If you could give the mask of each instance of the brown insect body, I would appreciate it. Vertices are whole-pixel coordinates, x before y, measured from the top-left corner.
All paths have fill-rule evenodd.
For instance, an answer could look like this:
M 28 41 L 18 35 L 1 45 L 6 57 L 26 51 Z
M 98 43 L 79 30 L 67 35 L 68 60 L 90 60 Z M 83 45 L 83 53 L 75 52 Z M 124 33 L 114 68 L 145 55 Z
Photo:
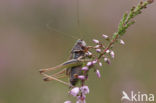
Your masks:
M 77 40 L 77 41 L 72 49 L 71 53 L 70 60 L 67 61 L 61 64 L 51 68 L 42 69 L 41 68 L 39 72 L 44 76 L 46 76 L 42 79 L 45 81 L 48 81 L 55 80 L 67 85 L 74 86 L 77 84 L 78 80 L 77 76 L 78 77 L 80 74 L 81 76 L 82 70 L 81 70 L 83 63 L 80 61 L 83 59 L 85 59 L 86 55 L 87 50 L 88 52 L 88 46 L 87 48 L 86 44 L 84 40 L 80 40 L 81 39 Z M 62 75 L 66 72 L 67 77 L 68 75 L 69 77 L 70 84 L 67 83 L 59 79 L 59 78 L 63 78 L 65 75 Z M 59 69 L 63 69 L 62 70 L 50 76 L 50 75 L 45 74 L 45 72 L 57 70 Z
M 71 59 L 77 59 L 81 57 L 85 57 L 85 53 L 87 48 L 86 45 L 85 41 L 79 39 L 78 41 L 77 39 L 77 41 L 73 48 L 71 52 Z M 81 72 L 82 65 L 78 65 L 80 66 L 76 66 L 71 68 L 67 68 L 67 74 L 69 74 L 70 81 L 71 85 L 75 86 L 77 84 L 78 80 L 79 79 L 75 76 L 77 75 L 81 75 L 82 71 Z

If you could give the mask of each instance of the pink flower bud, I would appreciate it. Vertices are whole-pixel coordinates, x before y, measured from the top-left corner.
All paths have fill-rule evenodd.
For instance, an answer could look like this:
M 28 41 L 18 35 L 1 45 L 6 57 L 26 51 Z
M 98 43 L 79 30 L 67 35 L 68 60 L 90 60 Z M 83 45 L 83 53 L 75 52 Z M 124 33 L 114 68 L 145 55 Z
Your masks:
M 89 93 L 89 89 L 88 86 L 82 86 L 80 89 L 83 94 L 88 94 Z
M 90 57 L 92 55 L 92 53 L 88 51 L 89 52 L 87 52 Z
M 77 96 L 77 99 L 80 100 L 82 99 L 83 93 L 82 96 Z
M 79 91 L 79 87 L 74 87 L 70 92 L 71 95 L 75 97 L 76 96 L 78 95 Z
M 126 43 L 122 40 L 120 40 L 120 44 L 124 45 Z
M 97 62 L 97 60 L 92 61 L 93 64 L 96 64 Z
M 84 80 L 85 78 L 85 76 L 83 75 L 79 75 L 78 77 L 79 79 Z
M 84 100 L 80 100 L 80 99 L 75 102 L 77 103 L 86 103 L 86 101 Z
M 85 94 L 81 93 L 83 94 L 81 96 L 77 96 L 77 100 L 82 102 L 79 103 L 83 103 L 83 102 L 86 98 Z
M 87 66 L 91 66 L 92 64 L 92 62 L 88 62 L 87 65 Z
M 101 76 L 100 72 L 97 68 L 96 73 L 98 78 L 102 77 Z
M 102 66 L 102 64 L 103 63 L 99 62 L 99 66 Z
M 99 40 L 93 39 L 93 42 L 97 44 L 99 44 Z
M 114 59 L 115 55 L 114 51 L 111 51 L 110 54 L 113 59 Z
M 70 101 L 66 101 L 63 103 L 73 103 Z
M 108 36 L 104 34 L 102 34 L 102 37 L 106 39 L 108 39 Z
M 96 49 L 96 52 L 101 52 L 101 49 Z
M 77 100 L 79 101 L 76 101 L 76 103 L 82 103 L 81 100 Z
M 82 92 L 83 93 L 79 96 L 77 96 L 77 100 L 76 103 L 86 103 L 85 98 L 86 100 L 86 97 L 84 93 Z
M 96 45 L 95 48 L 99 48 L 100 46 L 101 45 Z
M 107 55 L 110 51 L 111 50 L 106 50 Z
M 104 58 L 104 61 L 109 64 L 110 64 L 110 59 L 106 58 Z
M 107 62 L 108 58 L 104 58 L 104 61 Z
M 87 71 L 89 69 L 86 65 L 85 67 L 82 67 L 82 70 Z

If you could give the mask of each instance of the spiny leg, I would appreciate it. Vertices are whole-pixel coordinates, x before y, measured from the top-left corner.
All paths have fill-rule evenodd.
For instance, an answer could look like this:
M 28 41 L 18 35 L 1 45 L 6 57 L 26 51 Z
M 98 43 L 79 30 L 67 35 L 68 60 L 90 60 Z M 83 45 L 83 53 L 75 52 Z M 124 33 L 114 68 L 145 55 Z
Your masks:
M 65 75 L 60 75 L 66 72 L 66 69 L 64 69 L 60 71 L 50 76 L 53 76 L 51 77 L 62 78 L 67 76 Z M 54 79 L 51 79 L 47 77 L 46 77 L 42 80 L 49 81 Z
M 69 60 L 55 67 L 44 69 L 40 69 L 40 71 L 38 72 L 43 73 L 49 71 L 60 69 L 66 68 L 70 68 L 74 66 L 82 65 L 82 62 L 77 59 L 73 59 Z
M 43 78 L 44 81 L 49 81 L 54 80 L 54 79 L 47 77 Z M 58 77 L 50 76 L 56 78 L 58 78 L 56 79 L 67 77 L 66 75 L 62 75 L 60 76 L 56 76 Z
M 66 68 L 62 70 L 50 76 L 56 76 L 62 74 L 66 72 Z
M 57 81 L 61 83 L 71 87 L 73 85 L 70 85 L 70 84 L 59 79 L 55 77 L 50 76 L 44 73 L 42 73 L 42 75 L 49 78 Z
M 61 66 L 62 65 L 58 65 L 58 66 L 50 68 L 42 69 L 39 70 L 40 73 L 47 72 L 47 71 L 51 71 L 59 69 Z

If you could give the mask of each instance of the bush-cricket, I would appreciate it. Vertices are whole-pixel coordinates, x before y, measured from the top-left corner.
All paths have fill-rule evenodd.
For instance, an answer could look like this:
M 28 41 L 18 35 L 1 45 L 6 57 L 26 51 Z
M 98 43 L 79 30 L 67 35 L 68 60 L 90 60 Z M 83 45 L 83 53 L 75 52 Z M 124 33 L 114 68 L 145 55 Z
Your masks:
M 44 75 L 46 77 L 42 80 L 46 81 L 55 80 L 68 85 L 70 86 L 74 86 L 76 85 L 78 81 L 77 76 L 81 74 L 82 71 L 81 70 L 82 66 L 84 61 L 87 61 L 86 57 L 90 57 L 85 53 L 87 53 L 89 48 L 91 47 L 88 46 L 87 48 L 86 42 L 84 40 L 78 39 L 80 40 L 77 40 L 74 46 L 71 51 L 71 53 L 70 60 L 67 61 L 57 66 L 52 68 L 42 69 L 41 68 L 40 73 Z M 44 72 L 56 70 L 58 69 L 62 69 L 62 70 L 50 76 L 44 73 Z M 59 79 L 60 78 L 64 77 L 67 76 L 69 77 L 70 84 L 67 83 Z

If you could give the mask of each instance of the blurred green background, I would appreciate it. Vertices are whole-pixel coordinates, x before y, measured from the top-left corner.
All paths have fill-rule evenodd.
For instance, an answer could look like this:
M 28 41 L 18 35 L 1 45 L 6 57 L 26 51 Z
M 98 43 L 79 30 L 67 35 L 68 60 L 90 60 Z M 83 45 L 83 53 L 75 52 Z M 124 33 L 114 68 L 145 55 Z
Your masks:
M 38 69 L 52 67 L 63 62 L 68 59 L 70 51 L 76 40 L 72 36 L 76 38 L 82 38 L 90 45 L 92 45 L 92 38 L 101 39 L 101 34 L 106 34 L 110 36 L 117 30 L 117 26 L 124 12 L 129 10 L 132 6 L 137 4 L 140 0 L 78 0 L 80 1 L 72 0 L 1 0 L 0 3 L 0 103 L 62 103 L 66 100 L 73 99 L 68 94 L 69 88 L 55 81 L 51 82 L 42 82 L 42 76 L 38 73 Z M 115 45 L 116 58 L 113 60 L 111 65 L 106 64 L 101 68 L 102 78 L 98 80 L 94 72 L 91 72 L 89 76 L 88 84 L 90 88 L 90 93 L 87 97 L 87 103 L 121 103 L 122 90 L 130 93 L 131 89 L 136 92 L 139 91 L 142 93 L 152 93 L 156 95 L 156 25 L 156 2 L 148 7 L 143 13 L 136 18 L 136 24 L 131 27 L 123 38 L 126 44 L 125 46 Z M 79 9 L 77 9 L 77 4 L 79 1 Z

